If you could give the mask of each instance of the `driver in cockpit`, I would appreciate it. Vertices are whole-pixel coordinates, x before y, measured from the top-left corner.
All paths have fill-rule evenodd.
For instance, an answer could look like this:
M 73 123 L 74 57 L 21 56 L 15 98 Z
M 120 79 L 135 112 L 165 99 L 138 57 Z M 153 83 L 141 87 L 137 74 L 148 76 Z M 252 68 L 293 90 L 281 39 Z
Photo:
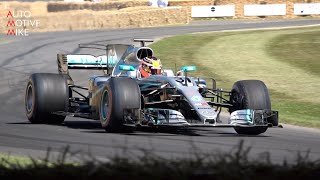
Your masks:
M 149 77 L 151 75 L 158 75 L 162 74 L 162 65 L 160 59 L 157 58 L 152 56 L 153 57 L 146 57 L 141 60 L 141 66 L 139 68 L 140 74 L 141 72 L 141 77 L 144 78 Z

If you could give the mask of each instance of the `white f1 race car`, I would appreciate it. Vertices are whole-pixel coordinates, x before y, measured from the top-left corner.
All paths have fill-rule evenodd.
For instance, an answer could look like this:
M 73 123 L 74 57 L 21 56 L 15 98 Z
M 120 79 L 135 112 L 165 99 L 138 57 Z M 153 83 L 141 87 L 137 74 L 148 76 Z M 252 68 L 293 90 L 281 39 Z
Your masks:
M 26 115 L 31 123 L 63 123 L 66 116 L 71 116 L 99 120 L 103 128 L 111 132 L 117 132 L 127 129 L 133 130 L 138 127 L 163 127 L 186 128 L 209 127 L 233 127 L 238 134 L 256 135 L 263 133 L 270 127 L 278 127 L 278 112 L 271 110 L 271 103 L 267 87 L 261 80 L 245 80 L 235 82 L 230 92 L 216 87 L 216 81 L 211 79 L 212 88 L 207 86 L 208 82 L 203 79 L 188 76 L 188 72 L 196 70 L 196 66 L 185 66 L 181 68 L 182 75 L 175 75 L 172 70 L 166 70 L 160 75 L 152 75 L 146 78 L 142 78 L 138 70 L 144 57 L 153 56 L 154 52 L 151 48 L 145 46 L 146 39 L 139 39 L 135 41 L 141 42 L 141 46 L 137 47 L 133 45 L 111 44 L 107 45 L 101 44 L 80 44 L 79 48 L 92 48 L 104 50 L 106 54 L 97 57 L 92 55 L 74 54 L 58 54 L 58 74 L 42 73 L 36 73 L 31 75 L 27 84 L 25 96 L 25 103 Z M 69 69 L 100 69 L 107 72 L 103 75 L 89 77 L 88 87 L 80 86 L 75 84 L 69 73 Z M 227 123 L 223 123 L 219 120 L 221 108 L 227 108 L 231 115 Z M 85 90 L 87 93 L 80 93 L 79 90 Z

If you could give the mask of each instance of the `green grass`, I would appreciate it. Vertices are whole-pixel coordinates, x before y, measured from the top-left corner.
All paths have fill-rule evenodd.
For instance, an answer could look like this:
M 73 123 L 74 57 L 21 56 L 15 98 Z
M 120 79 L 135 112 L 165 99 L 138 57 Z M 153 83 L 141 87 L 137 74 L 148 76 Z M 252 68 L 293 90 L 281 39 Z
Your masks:
M 76 160 L 71 161 L 71 159 L 66 159 L 69 157 L 74 156 L 75 158 L 75 153 L 70 152 L 70 148 L 71 147 L 67 146 L 63 148 L 62 147 L 61 151 L 58 156 L 54 157 L 55 156 L 52 156 L 51 148 L 49 148 L 48 147 L 46 156 L 42 158 L 36 158 L 24 156 L 15 155 L 7 154 L 0 153 L 0 175 L 1 173 L 1 168 L 17 169 L 30 168 L 48 167 L 59 166 L 64 165 L 69 166 L 78 166 L 80 161 L 76 161 Z M 94 159 L 91 160 L 94 161 Z
M 27 166 L 33 164 L 33 160 L 31 158 L 27 157 L 14 155 L 6 154 L 0 154 L 0 165 L 7 166 L 5 167 L 20 166 Z
M 305 70 L 318 76 L 320 76 L 320 52 L 319 54 L 320 48 L 320 35 L 319 31 L 312 31 L 310 32 L 302 32 L 290 34 L 286 34 L 280 35 L 276 38 L 272 39 L 269 43 L 270 43 L 267 47 L 267 51 L 270 55 L 276 59 L 280 60 L 301 69 Z
M 164 39 L 152 45 L 153 48 L 164 65 L 166 67 L 174 69 L 174 62 L 179 68 L 184 65 L 197 65 L 198 71 L 192 75 L 199 76 L 208 76 L 213 77 L 218 81 L 218 86 L 226 89 L 230 89 L 234 81 L 246 79 L 259 79 L 265 82 L 269 89 L 271 96 L 273 109 L 280 111 L 280 122 L 312 127 L 320 128 L 320 65 L 320 27 L 309 27 L 292 29 L 270 30 L 241 31 L 237 32 L 218 32 L 194 34 L 182 35 Z

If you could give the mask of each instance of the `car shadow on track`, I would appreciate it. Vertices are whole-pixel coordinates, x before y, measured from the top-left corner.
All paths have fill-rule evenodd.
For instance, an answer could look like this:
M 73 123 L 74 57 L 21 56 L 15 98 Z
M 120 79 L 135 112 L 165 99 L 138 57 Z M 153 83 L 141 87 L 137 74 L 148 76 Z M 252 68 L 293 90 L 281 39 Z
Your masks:
M 132 136 L 174 136 L 178 135 L 191 136 L 200 136 L 221 137 L 257 137 L 257 136 L 245 135 L 240 135 L 234 132 L 227 132 L 216 129 L 200 129 L 178 128 L 137 128 L 134 132 L 130 132 L 126 131 L 116 133 L 116 134 L 120 134 Z M 50 126 L 59 126 L 68 128 L 81 130 L 81 132 L 88 133 L 109 133 L 104 130 L 101 126 L 100 122 L 96 121 L 74 120 L 67 120 L 62 124 L 58 125 L 50 124 L 43 124 L 41 125 Z M 28 122 L 11 122 L 6 124 L 20 125 L 24 125 L 29 126 L 38 125 L 40 124 L 32 124 Z M 258 135 L 259 138 L 260 137 L 270 137 L 267 135 L 261 134 L 263 135 Z
M 18 125 L 33 126 L 37 125 L 48 126 L 59 126 L 68 128 L 81 130 L 82 132 L 89 133 L 108 133 L 101 126 L 100 122 L 96 121 L 74 120 L 67 120 L 62 124 L 58 124 L 60 125 L 54 124 L 33 124 L 29 122 L 25 121 L 26 122 L 9 122 L 5 124 Z M 202 136 L 199 134 L 194 131 L 193 131 L 186 129 L 170 129 L 156 128 L 158 129 L 152 128 L 137 128 L 134 132 L 122 131 L 124 132 L 119 132 L 116 134 L 133 135 L 137 135 L 135 136 L 144 135 L 145 137 L 145 133 L 148 133 L 148 136 L 158 136 L 179 135 L 198 136 Z
M 26 125 L 31 125 L 29 126 L 38 125 L 55 126 L 61 126 L 74 129 L 89 129 L 87 130 L 94 129 L 102 129 L 100 124 L 99 122 L 89 121 L 66 121 L 62 124 L 33 124 L 29 122 L 13 122 L 7 123 L 5 124 Z

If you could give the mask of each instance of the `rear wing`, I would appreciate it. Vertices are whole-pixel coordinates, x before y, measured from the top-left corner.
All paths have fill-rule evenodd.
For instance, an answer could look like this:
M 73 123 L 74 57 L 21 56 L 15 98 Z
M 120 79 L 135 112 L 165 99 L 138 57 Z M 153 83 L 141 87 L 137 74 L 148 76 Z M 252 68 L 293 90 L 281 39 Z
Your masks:
M 82 54 L 58 54 L 57 56 L 58 70 L 60 74 L 68 74 L 68 69 L 93 69 L 97 70 L 102 69 L 107 69 L 109 66 L 109 69 L 113 69 L 117 63 L 118 59 L 113 56 L 109 56 L 109 57 L 105 55 L 97 56 L 97 57 L 92 55 Z
M 148 42 L 154 42 L 154 40 L 152 39 L 138 38 L 133 39 L 134 42 L 140 42 L 140 46 L 143 47 L 145 47 L 147 41 Z

